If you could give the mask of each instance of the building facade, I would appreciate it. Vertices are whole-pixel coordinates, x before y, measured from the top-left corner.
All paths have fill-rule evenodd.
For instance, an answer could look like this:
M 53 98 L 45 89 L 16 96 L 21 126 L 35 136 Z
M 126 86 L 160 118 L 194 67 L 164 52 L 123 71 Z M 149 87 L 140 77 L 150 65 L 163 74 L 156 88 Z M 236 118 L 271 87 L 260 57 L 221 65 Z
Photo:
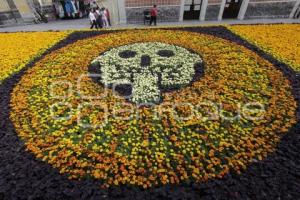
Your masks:
M 158 5 L 159 14 L 158 19 L 161 21 L 173 21 L 196 20 L 204 21 L 228 19 L 237 19 L 241 20 L 246 19 L 281 18 L 294 18 L 295 14 L 300 8 L 300 0 L 125 0 L 126 19 L 128 23 L 139 23 L 143 21 L 143 11 L 146 9 L 150 9 L 153 4 Z
M 34 16 L 30 7 L 26 0 L 0 0 L 0 25 L 14 24 L 17 23 L 30 23 L 34 20 Z
M 58 12 L 55 5 L 60 5 L 64 5 L 64 2 L 68 1 L 72 1 L 73 5 L 75 4 L 77 9 L 76 14 L 81 14 L 75 17 L 85 17 L 87 13 L 87 6 L 95 0 L 0 0 L 0 26 L 7 25 L 25 23 L 33 23 L 36 21 L 36 17 L 37 13 L 36 10 L 40 11 L 47 17 L 49 21 L 59 19 L 64 17 L 59 16 Z M 113 24 L 121 23 L 125 23 L 126 19 L 121 20 L 120 14 L 125 15 L 125 14 L 121 12 L 125 12 L 125 5 L 121 1 L 117 0 L 97 0 L 97 4 L 101 7 L 107 7 L 110 11 L 110 16 Z M 84 6 L 85 14 L 80 9 L 82 4 Z M 62 12 L 67 11 L 62 6 Z M 124 9 L 119 10 L 119 6 Z
M 41 9 L 47 16 L 50 21 L 58 18 L 57 10 L 54 6 L 59 2 L 64 4 L 65 1 L 71 1 L 80 5 L 80 4 L 88 5 L 94 1 L 96 1 L 99 6 L 108 8 L 110 12 L 112 24 L 129 23 L 131 24 L 144 22 L 144 11 L 149 10 L 155 3 L 158 8 L 158 21 L 163 22 L 172 22 L 188 20 L 195 20 L 204 21 L 230 19 L 237 19 L 241 20 L 246 19 L 284 18 L 294 18 L 300 11 L 300 0 L 0 0 L 0 25 L 19 23 L 29 23 L 34 21 L 35 16 L 33 10 L 34 3 L 38 3 L 40 5 Z

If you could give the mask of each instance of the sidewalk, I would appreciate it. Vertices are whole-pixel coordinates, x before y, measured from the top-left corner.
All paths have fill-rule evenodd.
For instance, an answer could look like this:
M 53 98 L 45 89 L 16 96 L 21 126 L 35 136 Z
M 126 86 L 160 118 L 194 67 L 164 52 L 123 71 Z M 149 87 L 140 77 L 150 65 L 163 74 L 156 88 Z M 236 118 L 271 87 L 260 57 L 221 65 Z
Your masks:
M 0 32 L 9 32 L 32 31 L 49 31 L 76 30 L 80 30 L 89 29 L 90 24 L 88 19 L 77 19 L 75 20 L 63 20 L 53 21 L 48 23 L 25 25 L 21 25 L 9 27 L 0 27 Z M 286 23 L 300 23 L 300 19 L 257 19 L 253 20 L 233 20 L 211 21 L 189 21 L 177 22 L 159 23 L 158 26 L 186 26 L 205 25 L 238 24 L 263 24 Z M 142 24 L 121 24 L 119 25 L 115 25 L 111 28 L 132 28 L 147 27 Z

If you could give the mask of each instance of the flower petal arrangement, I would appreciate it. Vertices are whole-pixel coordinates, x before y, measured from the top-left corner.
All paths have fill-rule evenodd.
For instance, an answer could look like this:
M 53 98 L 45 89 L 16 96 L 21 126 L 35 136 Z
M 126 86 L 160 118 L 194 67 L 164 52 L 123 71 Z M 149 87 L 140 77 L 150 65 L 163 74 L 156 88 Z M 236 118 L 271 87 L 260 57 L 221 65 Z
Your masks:
M 274 150 L 282 134 L 288 131 L 295 123 L 296 102 L 292 95 L 288 80 L 267 61 L 241 46 L 216 37 L 179 31 L 157 30 L 146 31 L 138 30 L 103 35 L 81 40 L 51 53 L 26 72 L 12 94 L 11 105 L 12 109 L 11 118 L 20 137 L 25 141 L 27 148 L 39 158 L 73 178 L 93 177 L 102 181 L 104 185 L 128 184 L 142 186 L 146 188 L 160 184 L 177 183 L 189 181 L 201 182 L 216 177 L 222 177 L 231 170 L 239 172 L 243 169 L 254 159 L 261 160 Z M 124 106 L 129 106 L 125 98 L 114 95 L 113 91 L 93 82 L 87 74 L 89 65 L 99 54 L 103 53 L 103 60 L 97 58 L 103 68 L 101 77 L 106 85 L 118 80 L 122 83 L 128 83 L 131 67 L 134 71 L 140 67 L 131 64 L 141 65 L 138 59 L 127 64 L 120 63 L 120 67 L 125 69 L 122 74 L 114 72 L 117 58 L 108 56 L 128 49 L 126 45 L 135 43 L 135 48 L 131 47 L 139 55 L 138 48 L 145 49 L 148 45 L 138 45 L 142 42 L 150 43 L 149 53 L 152 47 L 157 50 L 165 43 L 190 49 L 202 55 L 206 65 L 205 76 L 190 85 L 169 93 L 162 93 L 163 103 L 149 107 L 137 107 L 135 112 L 139 117 L 123 118 L 131 113 L 123 111 Z M 134 78 L 133 97 L 136 102 L 148 100 L 147 93 L 152 101 L 158 96 L 157 88 L 149 87 L 157 84 L 158 79 L 154 76 L 146 73 Z M 254 102 L 264 105 L 264 115 L 261 119 L 261 112 L 250 110 L 242 116 L 238 112 L 238 104 L 244 105 L 250 102 Z M 216 114 L 215 107 L 206 104 L 216 101 L 223 106 L 219 111 L 222 116 L 210 118 L 211 113 Z M 193 56 L 187 72 L 190 81 L 195 61 L 199 60 L 199 56 Z M 77 86 L 80 81 L 80 90 L 68 93 L 72 84 Z M 50 90 L 48 85 L 59 83 Z M 158 71 L 157 66 L 153 65 L 152 71 Z M 68 81 L 68 84 L 58 84 L 63 81 Z M 113 74 L 108 75 L 110 66 Z M 57 98 L 59 94 L 66 98 Z M 183 77 L 183 84 L 188 84 Z M 159 117 L 152 113 L 159 112 Z M 140 94 L 141 89 L 147 91 Z M 121 45 L 121 50 L 115 48 Z
M 74 32 L 31 62 L 26 58 L 21 62 L 28 63 L 25 68 L 13 70 L 14 75 L 6 78 L 0 85 L 1 94 L 0 103 L 0 147 L 0 173 L 7 186 L 0 188 L 0 197 L 2 192 L 9 198 L 22 198 L 26 197 L 51 199 L 55 195 L 58 199 L 75 198 L 127 198 L 132 195 L 141 200 L 150 195 L 154 198 L 223 198 L 227 199 L 234 198 L 245 199 L 254 197 L 261 198 L 263 194 L 257 191 L 264 190 L 267 195 L 275 199 L 282 195 L 278 187 L 291 196 L 297 197 L 298 193 L 297 185 L 299 145 L 299 116 L 300 86 L 295 65 L 283 63 L 279 60 L 233 32 L 227 27 L 216 26 L 214 27 L 197 27 L 91 31 L 82 31 Z
M 145 72 L 142 72 L 137 76 L 133 78 L 132 100 L 133 102 L 142 103 L 159 102 L 160 100 L 160 94 L 158 86 L 158 77 L 154 76 L 153 75 L 153 74 Z
M 300 41 L 300 34 L 296 34 L 300 32 L 300 28 L 298 24 L 279 24 L 275 25 L 258 25 L 254 27 L 250 25 L 246 26 L 229 26 L 228 28 L 234 32 L 240 35 L 249 41 L 253 43 L 278 59 L 290 65 L 295 70 L 299 72 L 300 70 L 300 49 L 299 45 Z
M 47 49 L 66 37 L 70 33 L 66 32 L 44 32 L 40 33 L 0 33 L 0 58 L 1 56 L 0 63 L 0 83 L 6 78 L 17 72 L 21 69 L 31 60 L 35 57 L 41 54 Z
M 195 75 L 195 67 L 199 67 L 195 63 L 202 63 L 200 56 L 192 53 L 182 47 L 155 42 L 152 43 L 137 43 L 116 48 L 106 52 L 93 61 L 93 65 L 98 65 L 101 69 L 101 76 L 102 82 L 105 86 L 120 85 L 126 84 L 132 85 L 133 95 L 132 101 L 136 103 L 143 103 L 160 102 L 160 93 L 159 88 L 171 89 L 189 85 Z M 145 88 L 148 84 L 149 87 Z

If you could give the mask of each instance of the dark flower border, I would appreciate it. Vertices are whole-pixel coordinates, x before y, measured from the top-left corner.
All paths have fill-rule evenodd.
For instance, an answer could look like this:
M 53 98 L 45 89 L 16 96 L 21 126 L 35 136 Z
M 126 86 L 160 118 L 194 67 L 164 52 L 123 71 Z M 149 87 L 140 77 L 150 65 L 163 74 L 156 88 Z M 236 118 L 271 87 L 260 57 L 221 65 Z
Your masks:
M 107 33 L 115 32 L 117 31 L 105 31 L 75 32 L 48 50 L 42 55 L 30 63 L 22 70 L 4 81 L 0 86 L 0 189 L 0 199 L 100 199 L 104 198 L 119 199 L 156 199 L 160 198 L 167 199 L 300 199 L 300 195 L 299 191 L 300 185 L 300 94 L 300 78 L 294 70 L 287 65 L 277 60 L 257 47 L 244 40 L 240 37 L 221 26 L 213 27 L 197 27 L 175 28 L 164 28 L 174 30 L 182 30 L 207 34 L 226 39 L 240 45 L 244 46 L 275 65 L 278 69 L 282 71 L 289 80 L 293 89 L 293 94 L 298 104 L 297 115 L 297 125 L 292 128 L 282 139 L 276 151 L 262 161 L 255 161 L 241 174 L 230 173 L 221 179 L 211 180 L 205 183 L 197 184 L 193 183 L 176 185 L 169 185 L 145 190 L 135 187 L 114 187 L 107 189 L 101 189 L 96 181 L 90 180 L 75 181 L 67 179 L 66 175 L 61 175 L 58 171 L 47 164 L 35 158 L 32 154 L 25 151 L 24 143 L 19 139 L 12 123 L 9 119 L 10 108 L 9 104 L 10 100 L 10 94 L 26 70 L 33 66 L 35 62 L 41 59 L 47 54 L 55 50 L 81 39 Z

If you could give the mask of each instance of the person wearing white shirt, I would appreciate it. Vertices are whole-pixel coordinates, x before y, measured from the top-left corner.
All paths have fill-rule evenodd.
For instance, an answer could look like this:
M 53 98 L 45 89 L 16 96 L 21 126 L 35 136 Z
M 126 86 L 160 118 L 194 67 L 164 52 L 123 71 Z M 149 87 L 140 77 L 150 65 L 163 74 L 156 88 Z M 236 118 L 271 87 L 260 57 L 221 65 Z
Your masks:
M 97 28 L 98 30 L 98 24 L 97 24 L 95 15 L 93 10 L 91 9 L 89 14 L 89 18 L 91 22 L 91 26 L 90 29 L 93 29 L 95 25 L 96 30 Z

